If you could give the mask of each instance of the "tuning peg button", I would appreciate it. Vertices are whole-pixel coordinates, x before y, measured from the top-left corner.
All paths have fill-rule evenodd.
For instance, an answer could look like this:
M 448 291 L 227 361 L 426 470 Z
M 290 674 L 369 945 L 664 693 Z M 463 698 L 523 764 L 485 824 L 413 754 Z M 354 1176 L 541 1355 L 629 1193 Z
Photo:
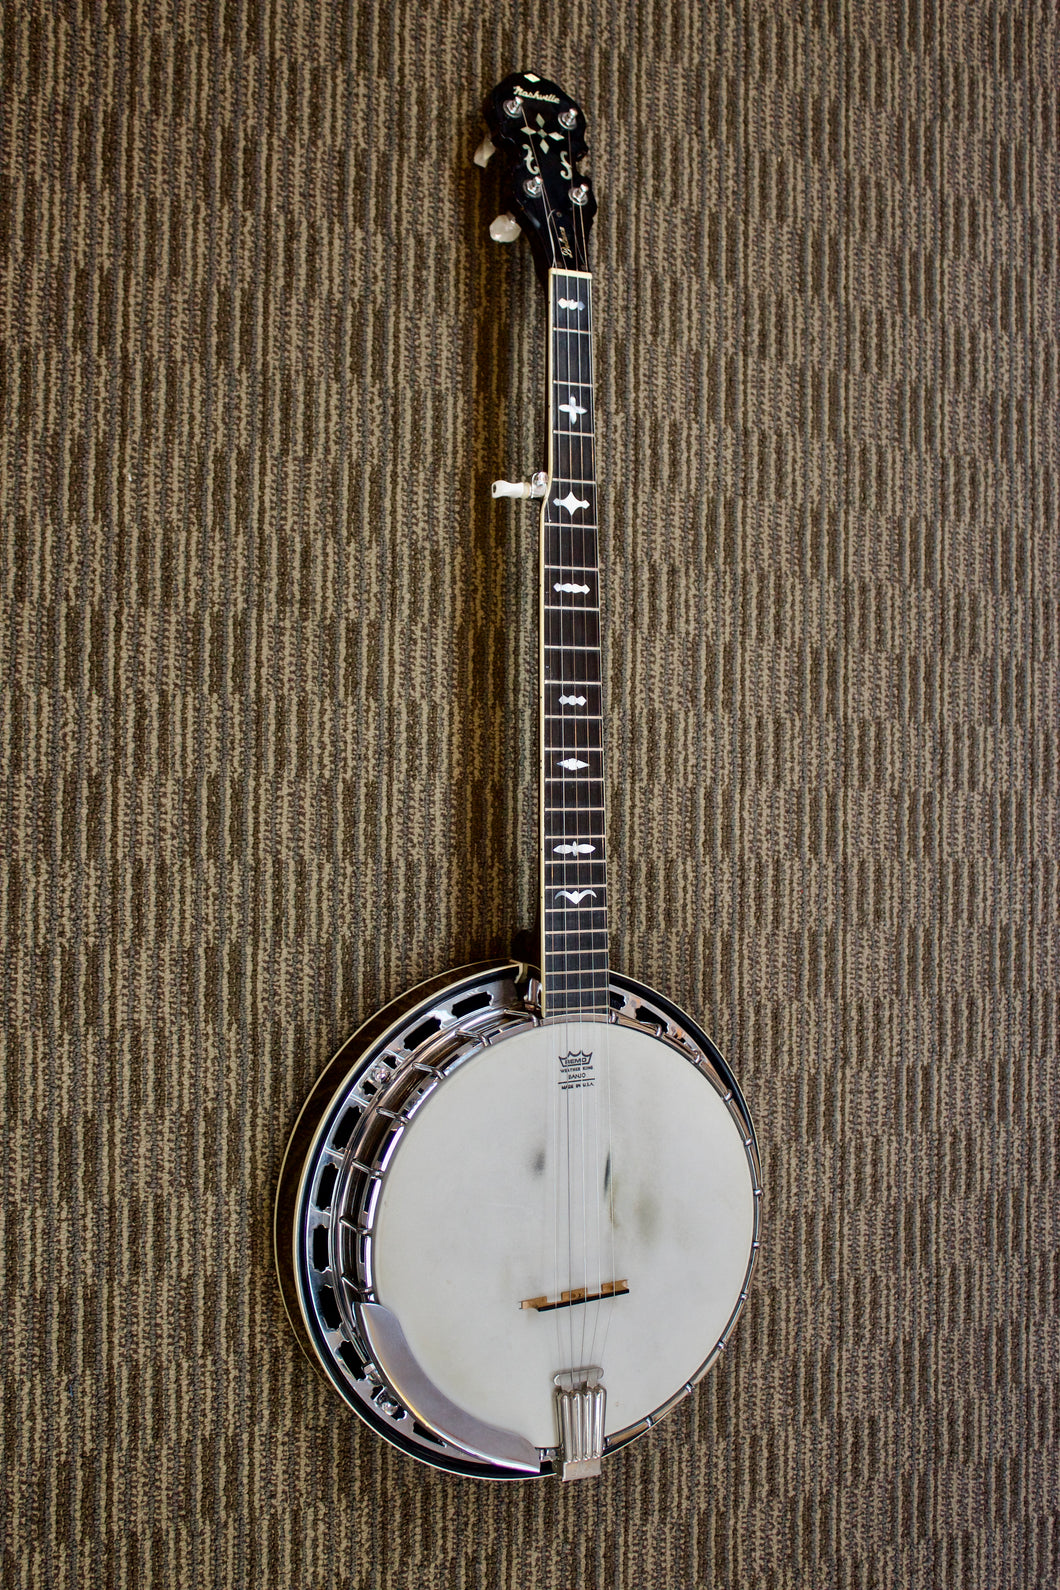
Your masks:
M 487 135 L 474 152 L 473 161 L 478 167 L 485 168 L 496 150 L 491 140 Z
M 511 214 L 507 212 L 497 216 L 490 225 L 489 230 L 490 235 L 493 240 L 500 243 L 509 243 L 514 241 L 520 236 L 521 228 L 519 224 Z
M 548 489 L 548 481 L 546 472 L 540 471 L 535 473 L 530 483 L 522 482 L 511 482 L 504 480 L 497 480 L 492 483 L 492 498 L 534 499 L 544 497 Z

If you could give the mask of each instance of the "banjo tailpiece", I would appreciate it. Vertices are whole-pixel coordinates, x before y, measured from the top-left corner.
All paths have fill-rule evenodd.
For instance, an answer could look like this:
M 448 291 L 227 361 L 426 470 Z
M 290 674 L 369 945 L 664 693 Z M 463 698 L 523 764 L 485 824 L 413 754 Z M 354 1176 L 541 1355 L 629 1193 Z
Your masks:
M 606 1391 L 602 1383 L 603 1370 L 598 1366 L 592 1365 L 584 1368 L 562 1372 L 555 1377 L 558 1416 L 562 1453 L 562 1480 L 596 1477 L 601 1472 L 604 1438 Z

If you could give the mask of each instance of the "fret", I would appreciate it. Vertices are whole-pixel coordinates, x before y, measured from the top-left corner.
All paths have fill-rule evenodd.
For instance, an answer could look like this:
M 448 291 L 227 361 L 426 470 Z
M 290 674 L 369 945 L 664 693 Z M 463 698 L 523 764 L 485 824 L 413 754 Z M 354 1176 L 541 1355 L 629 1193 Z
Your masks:
M 561 957 L 550 958 L 546 963 L 546 977 L 554 976 L 566 980 L 560 986 L 566 991 L 574 990 L 576 983 L 591 984 L 594 978 L 607 979 L 608 975 L 607 953 L 605 948 L 597 951 L 580 953 L 564 963 Z
M 546 968 L 546 979 L 551 983 L 549 1013 L 553 1014 L 561 1008 L 569 1012 L 574 1008 L 596 1014 L 599 1006 L 599 1019 L 604 1019 L 602 1003 L 608 998 L 608 967 L 601 962 L 590 966 L 573 968 Z
M 563 986 L 567 991 L 573 988 L 573 980 L 577 975 L 582 983 L 590 982 L 597 974 L 606 979 L 608 975 L 608 945 L 604 943 L 593 949 L 573 951 L 567 957 L 560 953 L 546 955 L 545 960 L 546 979 L 554 975 L 569 979 Z
M 595 568 L 597 563 L 596 526 L 560 525 L 546 518 L 544 532 L 544 565 L 547 571 L 559 574 L 566 568 Z
M 555 857 L 546 854 L 544 864 L 547 872 L 554 883 L 558 878 L 558 886 L 563 886 L 568 882 L 603 887 L 607 881 L 604 874 L 605 859 L 602 854 L 598 855 L 577 857 Z
M 543 642 L 546 651 L 583 650 L 600 651 L 599 616 L 597 609 L 572 606 L 546 609 L 542 616 L 544 633 Z
M 606 989 L 600 992 L 593 1003 L 568 998 L 558 991 L 554 1005 L 550 1005 L 542 1019 L 546 1025 L 569 1021 L 594 1020 L 604 1021 L 608 1019 L 610 1008 L 609 996 Z
M 543 808 L 542 827 L 546 844 L 556 839 L 567 840 L 576 840 L 586 837 L 599 829 L 604 812 L 603 806 L 566 807 L 557 805 Z
M 575 750 L 582 748 L 599 752 L 602 748 L 602 720 L 599 716 L 592 719 L 583 719 L 572 717 L 559 717 L 551 714 L 545 716 L 545 750 Z
M 565 500 L 570 493 L 576 501 L 586 501 L 595 504 L 595 456 L 594 437 L 583 438 L 562 433 L 555 440 L 553 451 L 553 470 L 549 488 L 559 487 L 556 501 Z M 559 522 L 587 523 L 595 519 L 595 506 L 591 512 L 586 508 L 576 508 L 569 515 L 565 507 Z M 574 443 L 582 444 L 575 448 Z
M 590 957 L 580 957 L 568 964 L 558 965 L 546 965 L 546 978 L 550 981 L 555 980 L 552 991 L 583 998 L 593 992 L 594 988 L 605 988 L 609 980 L 606 951 L 596 953 Z
M 584 648 L 549 646 L 544 654 L 545 680 L 550 683 L 562 683 L 578 692 L 583 685 L 600 685 L 600 648 Z
M 546 979 L 551 986 L 550 993 L 555 996 L 573 995 L 579 1005 L 585 1004 L 588 996 L 596 989 L 602 994 L 607 992 L 608 968 L 601 957 L 596 963 L 583 967 L 546 967 Z
M 551 805 L 560 807 L 569 812 L 587 810 L 603 810 L 602 792 L 602 782 L 597 778 L 580 780 L 544 778 L 545 798 L 549 800 Z
M 574 383 L 580 386 L 590 386 L 592 378 L 592 354 L 590 341 L 588 337 L 575 344 L 556 339 L 552 346 L 554 365 L 554 386 L 564 387 Z
M 572 953 L 587 954 L 595 954 L 606 953 L 608 946 L 608 937 L 606 928 L 595 928 L 581 933 L 551 934 L 546 937 L 545 954 L 550 957 L 558 956 L 566 950 Z M 557 949 L 552 942 L 557 941 L 562 947 Z
M 607 1021 L 610 1009 L 609 978 L 604 968 L 582 973 L 577 983 L 573 985 L 567 983 L 557 984 L 549 998 L 543 1020 L 547 1023 L 574 1020 L 588 1020 Z

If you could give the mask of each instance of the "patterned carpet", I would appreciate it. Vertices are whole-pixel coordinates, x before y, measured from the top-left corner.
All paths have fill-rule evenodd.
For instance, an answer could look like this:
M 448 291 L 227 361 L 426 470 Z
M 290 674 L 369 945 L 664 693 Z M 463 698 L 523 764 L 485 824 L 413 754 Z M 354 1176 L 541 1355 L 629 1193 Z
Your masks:
M 262 1586 L 301 1590 L 1053 1588 L 1060 1580 L 1059 698 L 1060 28 L 1053 5 L 892 0 L 692 6 L 640 0 L 548 7 L 413 0 L 389 4 L 13 3 L 0 10 L 0 438 L 5 1148 L 2 1315 L 5 1586 L 79 1590 Z M 488 242 L 497 178 L 472 166 L 484 93 L 516 65 L 555 76 L 586 108 L 600 211 L 595 234 L 610 703 L 613 961 L 696 1013 L 734 1065 L 759 1124 L 766 1192 L 763 1263 L 730 1353 L 692 1400 L 591 1484 L 493 1486 L 433 1474 L 363 1432 L 296 1351 L 271 1270 L 270 1205 L 286 1134 L 312 1080 L 353 1025 L 417 979 L 508 948 L 534 899 L 534 513 L 489 499 L 489 479 L 539 465 L 544 312 L 526 248 Z

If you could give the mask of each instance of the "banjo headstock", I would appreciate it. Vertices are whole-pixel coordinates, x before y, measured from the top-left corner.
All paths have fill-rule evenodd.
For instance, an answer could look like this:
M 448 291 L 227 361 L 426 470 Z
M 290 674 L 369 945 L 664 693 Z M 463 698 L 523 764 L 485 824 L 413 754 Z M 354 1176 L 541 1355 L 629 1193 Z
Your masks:
M 494 148 L 503 156 L 504 194 L 516 222 L 529 239 L 539 276 L 546 280 L 549 269 L 588 271 L 587 242 L 597 207 L 590 180 L 578 173 L 577 164 L 586 154 L 585 119 L 580 107 L 555 84 L 530 72 L 511 74 L 495 88 L 486 101 L 485 116 Z

